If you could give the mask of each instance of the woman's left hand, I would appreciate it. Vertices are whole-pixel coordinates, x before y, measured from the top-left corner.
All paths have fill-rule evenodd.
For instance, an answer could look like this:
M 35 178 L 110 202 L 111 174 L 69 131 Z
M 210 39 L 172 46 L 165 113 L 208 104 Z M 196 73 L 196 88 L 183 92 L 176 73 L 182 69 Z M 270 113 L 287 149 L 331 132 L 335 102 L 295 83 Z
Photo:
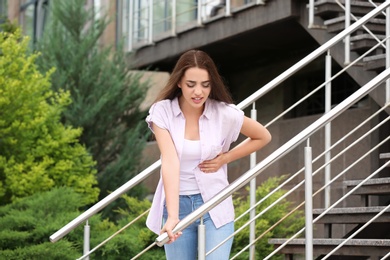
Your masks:
M 202 162 L 198 165 L 201 171 L 205 173 L 212 173 L 218 171 L 218 169 L 222 167 L 222 165 L 226 164 L 225 155 L 224 153 L 220 153 L 214 158 L 210 160 L 206 160 Z

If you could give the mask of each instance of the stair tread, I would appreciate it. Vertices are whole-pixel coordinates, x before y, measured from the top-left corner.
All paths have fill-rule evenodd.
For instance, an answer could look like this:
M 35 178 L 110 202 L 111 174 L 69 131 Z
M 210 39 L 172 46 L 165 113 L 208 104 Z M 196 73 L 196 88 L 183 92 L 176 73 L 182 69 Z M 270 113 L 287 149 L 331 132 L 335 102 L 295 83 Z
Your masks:
M 390 159 L 390 153 L 381 153 L 380 155 L 380 159 Z
M 341 16 L 337 17 L 324 21 L 324 25 L 329 25 L 331 24 L 345 21 L 345 16 Z M 386 24 L 386 20 L 385 19 L 377 18 L 372 18 L 374 19 L 370 19 L 369 23 L 385 24 Z M 359 19 L 362 17 L 357 17 L 355 18 Z M 352 24 L 355 21 L 351 21 Z
M 354 6 L 366 7 L 370 7 L 375 8 L 372 4 L 366 1 L 354 1 L 350 4 Z M 335 0 L 317 0 L 314 4 L 314 6 L 317 6 L 325 4 L 337 4 Z M 341 4 L 345 4 L 345 1 L 341 0 L 340 2 Z M 378 5 L 381 3 L 375 3 Z
M 362 185 L 364 186 L 372 185 L 385 184 L 389 184 L 390 182 L 390 177 L 385 177 L 387 178 L 376 178 L 368 180 Z M 355 186 L 361 183 L 363 181 L 361 180 L 347 180 L 349 181 L 344 181 L 344 184 L 347 186 Z
M 371 40 L 375 39 L 372 35 L 368 34 L 358 34 L 360 35 L 351 36 L 350 39 L 351 41 L 362 40 L 366 39 Z M 375 35 L 378 39 L 382 40 L 386 38 L 386 36 L 384 35 Z
M 349 241 L 345 243 L 345 245 L 352 246 L 380 246 L 389 247 L 390 245 L 390 240 L 388 239 L 350 239 Z M 313 245 L 334 245 L 336 246 L 345 241 L 347 239 L 321 238 L 314 238 L 313 241 Z M 287 241 L 289 239 L 283 238 L 274 238 L 267 240 L 272 244 L 281 244 Z M 305 245 L 305 239 L 301 238 L 303 239 L 294 239 L 290 241 L 287 245 Z
M 354 207 L 338 208 L 334 208 L 330 210 L 326 213 L 329 214 L 352 214 L 371 213 L 378 213 L 384 209 L 386 207 L 384 206 L 376 206 L 374 207 Z M 326 210 L 327 209 L 313 209 L 313 214 L 320 214 Z M 389 209 L 384 212 L 390 212 L 390 207 Z

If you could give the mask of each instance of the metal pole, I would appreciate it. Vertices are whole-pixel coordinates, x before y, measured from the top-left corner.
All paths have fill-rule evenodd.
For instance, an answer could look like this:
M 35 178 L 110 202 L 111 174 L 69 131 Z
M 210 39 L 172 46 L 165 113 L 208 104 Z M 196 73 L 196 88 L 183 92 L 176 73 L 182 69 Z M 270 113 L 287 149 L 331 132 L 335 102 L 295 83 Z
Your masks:
M 254 219 L 250 224 L 250 238 L 249 240 L 251 245 L 250 248 L 249 260 L 254 260 L 255 258 L 255 244 L 251 244 L 256 238 L 256 222 Z M 250 207 L 253 207 L 256 203 L 256 178 L 253 178 L 250 182 Z M 256 152 L 253 152 L 250 156 L 250 168 L 254 168 L 256 165 Z M 252 106 L 251 114 L 251 118 L 257 121 L 257 111 L 255 105 L 255 101 Z M 254 207 L 250 212 L 250 218 L 251 220 L 255 218 L 256 214 L 256 210 Z
M 305 160 L 305 231 L 305 260 L 313 260 L 313 215 L 312 210 L 313 212 L 312 197 L 312 150 L 310 146 L 310 139 L 307 140 L 307 145 L 304 150 Z
M 153 41 L 153 0 L 149 0 L 149 28 L 148 39 L 148 43 L 150 43 L 150 45 Z
M 309 3 L 309 18 L 308 16 L 309 21 L 308 28 L 310 29 L 314 27 L 314 0 L 310 0 Z
M 226 2 L 225 11 L 225 16 L 231 16 L 231 0 L 227 0 Z
M 133 45 L 133 25 L 134 19 L 133 8 L 133 4 L 134 2 L 130 0 L 128 0 L 129 6 L 129 27 L 128 34 L 129 32 L 128 39 L 128 50 L 131 51 L 132 51 Z
M 325 151 L 327 151 L 324 156 L 325 160 L 325 166 L 324 171 L 324 175 L 325 173 L 324 180 L 326 186 L 331 180 L 331 167 L 329 163 L 328 163 L 331 159 L 331 153 L 330 149 L 331 145 L 331 121 L 325 125 L 324 129 L 325 133 L 325 141 L 324 139 L 325 147 Z M 331 109 L 331 82 L 330 80 L 332 76 L 331 59 L 332 59 L 329 49 L 325 58 L 325 81 L 328 82 L 325 86 L 325 113 L 328 113 Z M 324 191 L 324 207 L 329 208 L 331 204 L 331 193 L 330 186 L 327 186 Z M 331 224 L 324 224 L 324 232 L 327 237 L 331 237 Z
M 88 224 L 88 219 L 84 227 L 84 238 L 83 255 L 84 255 L 88 254 L 90 250 L 90 226 Z M 89 260 L 89 256 L 85 257 L 87 258 L 83 258 L 86 260 Z
M 203 1 L 199 0 L 197 2 L 198 6 L 197 4 L 197 21 L 198 25 L 202 25 L 202 2 Z
M 328 113 L 331 109 L 331 81 L 330 83 L 332 69 L 331 66 L 331 57 L 329 49 L 328 51 L 325 60 L 325 81 L 328 82 L 325 86 L 325 113 Z M 331 152 L 329 151 L 325 153 L 325 164 L 327 164 L 325 167 L 325 185 L 329 183 L 331 178 L 330 165 L 326 163 L 329 162 L 331 158 Z M 331 123 L 327 123 L 325 126 L 325 150 L 329 149 L 331 145 Z M 325 208 L 328 208 L 330 205 L 330 188 L 329 186 L 325 188 Z
M 350 19 L 351 15 L 350 0 L 345 0 L 345 28 L 349 28 L 351 21 Z M 345 38 L 345 59 L 344 64 L 347 65 L 350 63 L 350 34 L 348 34 Z
M 172 19 L 171 24 L 172 22 L 171 28 L 172 26 L 172 30 L 171 32 L 172 36 L 176 36 L 176 19 L 177 11 L 176 0 L 172 0 Z
M 205 260 L 206 258 L 206 233 L 205 226 L 203 222 L 203 215 L 200 219 L 200 223 L 198 227 L 198 260 Z

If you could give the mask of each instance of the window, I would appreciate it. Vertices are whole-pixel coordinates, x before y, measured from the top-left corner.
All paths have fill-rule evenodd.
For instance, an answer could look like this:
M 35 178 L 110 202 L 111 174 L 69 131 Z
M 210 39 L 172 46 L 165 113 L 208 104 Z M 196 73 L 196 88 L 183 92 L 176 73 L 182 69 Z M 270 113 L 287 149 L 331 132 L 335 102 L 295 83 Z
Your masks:
M 1 23 L 6 19 L 8 10 L 7 4 L 7 0 L 0 0 L 0 23 Z
M 20 16 L 19 21 L 23 31 L 25 35 L 30 36 L 32 45 L 42 36 L 44 27 L 46 20 L 48 4 L 48 0 L 22 0 L 20 4 Z

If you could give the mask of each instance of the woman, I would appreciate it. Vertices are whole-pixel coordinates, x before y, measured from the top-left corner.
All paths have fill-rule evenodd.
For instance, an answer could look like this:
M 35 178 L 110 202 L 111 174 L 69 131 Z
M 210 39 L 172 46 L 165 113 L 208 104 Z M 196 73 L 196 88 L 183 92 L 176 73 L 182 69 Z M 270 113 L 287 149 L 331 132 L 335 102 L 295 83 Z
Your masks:
M 193 260 L 197 258 L 197 229 L 198 221 L 177 234 L 173 234 L 172 230 L 180 220 L 193 211 L 228 185 L 227 172 L 227 164 L 264 147 L 271 139 L 271 135 L 260 123 L 245 116 L 242 111 L 232 104 L 232 99 L 219 74 L 213 61 L 205 52 L 198 50 L 190 50 L 180 57 L 166 85 L 151 108 L 146 121 L 154 134 L 161 154 L 161 176 L 147 221 L 147 226 L 158 235 L 167 232 L 170 241 L 164 245 L 167 259 Z M 203 220 L 206 227 L 206 251 L 209 251 L 234 232 L 234 210 L 231 196 L 204 215 Z M 207 260 L 216 259 L 228 259 L 232 243 L 232 239 L 207 256 Z M 229 151 L 231 143 L 237 140 L 240 133 L 249 138 Z

